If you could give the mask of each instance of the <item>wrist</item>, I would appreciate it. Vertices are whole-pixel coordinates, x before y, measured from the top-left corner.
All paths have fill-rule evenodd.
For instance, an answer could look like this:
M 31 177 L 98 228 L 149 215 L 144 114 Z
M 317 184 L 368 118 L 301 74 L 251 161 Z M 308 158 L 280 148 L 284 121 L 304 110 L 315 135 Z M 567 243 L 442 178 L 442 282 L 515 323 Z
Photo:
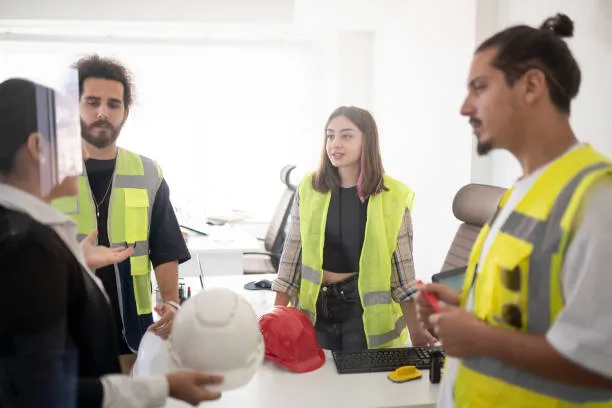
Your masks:
M 168 300 L 163 302 L 173 308 L 175 311 L 179 311 L 181 308 L 180 304 L 177 302 L 172 300 Z
M 282 292 L 276 292 L 275 300 L 274 305 L 277 306 L 287 306 L 291 299 L 291 297 L 289 294 Z
M 167 396 L 170 397 L 174 398 L 175 396 L 175 382 L 176 374 L 174 373 L 167 373 L 169 374 L 165 374 L 165 376 L 167 387 Z
M 172 295 L 161 292 L 161 299 L 163 303 L 170 301 L 178 303 L 180 303 L 178 293 L 177 291 L 177 295 Z
M 479 321 L 479 322 L 474 329 L 474 337 L 476 341 L 478 350 L 480 350 L 480 354 L 484 356 L 491 357 L 495 350 L 499 345 L 496 339 L 496 332 L 498 329 L 489 325 L 483 321 Z
M 415 337 L 421 336 L 425 334 L 425 330 L 418 325 L 412 327 L 408 327 L 408 329 L 409 335 L 411 339 Z

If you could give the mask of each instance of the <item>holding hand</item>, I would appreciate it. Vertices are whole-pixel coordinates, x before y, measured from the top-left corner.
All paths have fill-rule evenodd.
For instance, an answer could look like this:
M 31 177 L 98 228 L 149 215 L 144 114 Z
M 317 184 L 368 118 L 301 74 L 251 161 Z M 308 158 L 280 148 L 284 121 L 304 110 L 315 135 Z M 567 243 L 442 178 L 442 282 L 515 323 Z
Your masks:
M 197 406 L 200 402 L 205 401 L 217 400 L 221 397 L 221 393 L 212 391 L 205 387 L 209 385 L 218 385 L 223 381 L 222 377 L 210 375 L 193 371 L 180 371 L 171 373 L 166 375 L 169 387 L 169 393 L 170 397 L 184 401 L 193 406 Z
M 154 333 L 160 337 L 165 340 L 169 337 L 171 331 L 172 325 L 173 320 L 177 312 L 173 307 L 165 303 L 156 305 L 154 309 L 156 313 L 160 316 L 160 319 L 149 327 L 148 330 Z
M 471 313 L 462 308 L 455 306 L 450 306 L 443 302 L 439 302 L 440 313 L 431 314 L 429 318 L 430 323 L 441 342 L 446 354 L 453 357 L 471 357 L 483 355 L 482 339 L 486 337 L 486 330 L 490 327 Z
M 421 326 L 425 329 L 432 329 L 432 326 L 429 320 L 430 316 L 436 313 L 425 296 L 425 292 L 431 294 L 437 298 L 441 302 L 448 304 L 448 305 L 459 306 L 460 302 L 460 298 L 459 294 L 453 291 L 445 285 L 434 283 L 430 284 L 426 284 L 420 287 L 415 299 L 416 299 L 416 304 L 417 318 Z
M 424 346 L 433 345 L 439 340 L 432 336 L 429 331 L 419 326 L 418 327 L 410 331 L 411 346 Z

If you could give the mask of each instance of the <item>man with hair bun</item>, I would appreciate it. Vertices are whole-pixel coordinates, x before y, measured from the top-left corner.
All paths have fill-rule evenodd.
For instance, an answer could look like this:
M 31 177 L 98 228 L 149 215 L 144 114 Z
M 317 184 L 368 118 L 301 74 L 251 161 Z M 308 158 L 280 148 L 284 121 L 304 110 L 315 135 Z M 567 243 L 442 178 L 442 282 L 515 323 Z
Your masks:
M 579 92 L 581 74 L 579 66 L 563 38 L 573 36 L 574 26 L 569 16 L 558 14 L 545 20 L 539 28 L 522 25 L 509 27 L 486 40 L 476 49 L 469 74 L 467 95 L 460 112 L 468 118 L 478 142 L 477 151 L 481 156 L 494 149 L 505 149 L 514 155 L 521 165 L 523 173 L 501 200 L 494 216 L 483 228 L 472 249 L 463 290 L 460 294 L 438 284 L 424 285 L 417 296 L 419 322 L 436 333 L 448 356 L 439 403 L 439 407 L 612 407 L 612 321 L 608 314 L 611 308 L 612 266 L 612 161 L 590 146 L 577 140 L 569 121 L 571 102 Z M 440 312 L 434 312 L 425 299 L 427 292 L 439 298 Z

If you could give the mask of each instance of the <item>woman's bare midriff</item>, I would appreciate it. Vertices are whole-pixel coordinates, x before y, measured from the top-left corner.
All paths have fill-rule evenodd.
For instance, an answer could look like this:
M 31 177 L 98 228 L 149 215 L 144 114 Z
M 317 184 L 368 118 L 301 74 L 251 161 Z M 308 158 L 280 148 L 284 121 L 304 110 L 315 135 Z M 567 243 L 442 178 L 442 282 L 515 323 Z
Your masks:
M 323 283 L 330 284 L 338 283 L 339 282 L 343 281 L 356 274 L 358 272 L 344 273 L 338 273 L 326 271 L 323 271 Z

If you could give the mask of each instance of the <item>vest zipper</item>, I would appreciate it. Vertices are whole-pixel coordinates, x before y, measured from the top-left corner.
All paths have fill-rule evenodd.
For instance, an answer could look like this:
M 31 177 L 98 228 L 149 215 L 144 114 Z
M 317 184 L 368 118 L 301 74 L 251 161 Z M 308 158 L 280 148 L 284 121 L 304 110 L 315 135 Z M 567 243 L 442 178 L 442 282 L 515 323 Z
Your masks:
M 115 274 L 118 301 L 121 321 L 122 323 L 122 335 L 125 342 L 128 347 L 132 352 L 136 353 L 137 351 L 132 348 L 127 340 L 124 313 L 122 294 L 122 289 L 119 270 L 115 263 L 113 266 Z M 112 247 L 112 243 L 110 238 L 112 235 L 111 231 L 112 227 L 111 218 L 112 220 L 112 207 L 111 205 L 113 201 L 114 191 L 114 184 L 116 180 L 116 171 L 120 153 L 120 148 L 118 152 L 114 170 L 111 179 L 111 185 L 112 185 L 108 204 L 107 219 L 107 238 L 110 246 Z

